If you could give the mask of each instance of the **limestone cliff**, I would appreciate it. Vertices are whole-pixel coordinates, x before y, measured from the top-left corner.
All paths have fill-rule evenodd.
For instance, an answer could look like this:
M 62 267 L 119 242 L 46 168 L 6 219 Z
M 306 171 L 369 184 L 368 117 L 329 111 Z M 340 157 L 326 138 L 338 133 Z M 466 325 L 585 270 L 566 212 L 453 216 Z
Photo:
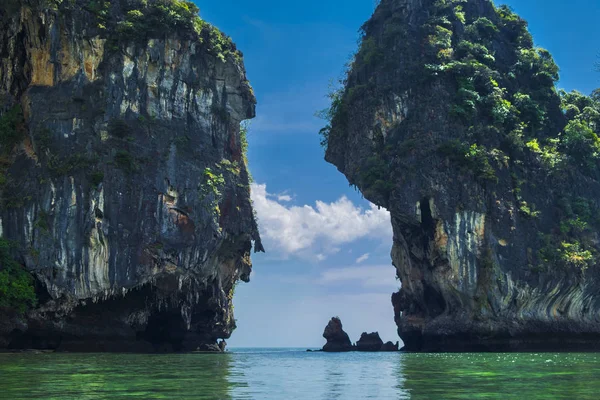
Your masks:
M 327 157 L 369 200 L 391 211 L 394 236 L 392 258 L 403 288 L 392 297 L 398 330 L 408 350 L 487 350 L 591 348 L 600 343 L 600 247 L 598 210 L 600 206 L 600 92 L 589 97 L 555 90 L 558 68 L 547 51 L 534 47 L 526 23 L 507 7 L 497 7 L 489 0 L 382 0 L 372 18 L 363 26 L 364 38 L 340 92 L 332 93 L 331 124 L 322 131 Z
M 23 307 L 0 306 L 0 348 L 39 348 L 112 351 L 193 350 L 213 345 L 218 338 L 228 338 L 234 328 L 232 297 L 237 280 L 248 281 L 251 272 L 250 251 L 263 251 L 250 199 L 249 178 L 244 155 L 245 137 L 239 122 L 254 117 L 255 99 L 246 77 L 241 55 L 229 38 L 197 16 L 197 7 L 191 2 L 171 0 L 84 1 L 80 0 L 8 0 L 0 4 L 0 96 L 2 141 L 0 235 L 13 242 L 11 255 L 31 273 L 36 297 Z

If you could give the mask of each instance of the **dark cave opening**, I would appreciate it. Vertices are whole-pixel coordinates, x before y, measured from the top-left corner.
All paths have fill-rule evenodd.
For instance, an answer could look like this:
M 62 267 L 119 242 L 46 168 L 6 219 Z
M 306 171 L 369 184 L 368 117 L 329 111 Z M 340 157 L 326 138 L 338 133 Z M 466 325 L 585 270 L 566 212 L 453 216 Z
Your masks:
M 7 348 L 12 350 L 23 349 L 55 350 L 59 347 L 63 339 L 62 335 L 55 333 L 49 333 L 45 331 L 39 331 L 33 330 L 24 332 L 20 329 L 15 329 L 10 333 L 9 340 L 9 344 Z
M 429 316 L 434 317 L 440 315 L 445 311 L 446 307 L 446 302 L 441 294 L 433 287 L 429 285 L 425 282 L 423 282 L 424 291 L 423 296 L 425 301 L 425 305 Z
M 431 207 L 429 198 L 424 198 L 420 201 L 419 205 L 421 217 L 421 228 L 423 232 L 422 240 L 423 250 L 427 253 L 430 243 L 433 239 L 435 235 L 435 229 L 436 223 L 433 217 L 433 213 Z
M 430 198 L 423 198 L 420 202 L 421 224 L 423 230 L 427 233 L 433 233 L 435 229 L 435 222 L 431 208 L 430 203 Z
M 163 347 L 170 344 L 172 351 L 179 351 L 183 350 L 183 342 L 186 336 L 187 328 L 183 319 L 179 313 L 163 311 L 154 315 L 150 318 L 146 327 L 145 331 L 139 333 L 138 338 L 149 342 L 155 347 Z

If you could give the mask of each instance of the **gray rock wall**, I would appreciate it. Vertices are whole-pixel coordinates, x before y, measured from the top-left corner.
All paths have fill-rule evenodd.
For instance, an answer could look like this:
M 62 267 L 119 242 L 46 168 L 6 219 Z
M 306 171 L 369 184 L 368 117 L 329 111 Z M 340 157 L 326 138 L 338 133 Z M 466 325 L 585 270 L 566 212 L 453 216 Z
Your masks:
M 182 29 L 135 40 L 115 41 L 112 34 L 99 33 L 85 8 L 64 5 L 57 10 L 23 6 L 19 12 L 4 17 L 0 40 L 0 97 L 6 110 L 17 104 L 22 108 L 27 132 L 11 156 L 7 185 L 2 188 L 1 235 L 18 243 L 17 257 L 36 278 L 39 306 L 22 316 L 4 311 L 0 333 L 0 347 L 43 347 L 82 350 L 189 350 L 229 337 L 234 327 L 232 296 L 237 280 L 248 281 L 251 271 L 250 253 L 254 242 L 257 252 L 262 250 L 250 199 L 249 176 L 245 162 L 240 122 L 254 117 L 255 100 L 238 53 L 219 54 L 202 36 Z
M 541 143 L 559 137 L 566 123 L 550 72 L 541 80 L 539 69 L 553 67 L 550 55 L 528 70 L 522 56 L 533 50 L 525 22 L 512 15 L 505 16 L 488 0 L 451 2 L 384 0 L 364 27 L 365 37 L 350 71 L 328 134 L 327 160 L 336 166 L 371 201 L 390 210 L 394 233 L 392 259 L 403 287 L 392 297 L 399 333 L 409 350 L 488 350 L 596 348 L 600 334 L 600 270 L 598 266 L 598 225 L 590 219 L 585 232 L 565 233 L 562 224 L 567 218 L 564 203 L 582 201 L 592 210 L 599 209 L 600 188 L 599 179 L 567 155 L 563 167 L 551 170 L 524 143 L 535 138 Z M 516 92 L 529 96 L 544 115 L 543 122 L 534 126 L 517 107 Z M 479 102 L 468 119 L 455 116 L 463 94 L 471 88 Z M 487 107 L 496 101 L 487 89 L 510 104 L 511 119 L 498 120 Z M 576 255 L 569 261 L 560 242 L 574 242 L 594 255 Z M 461 151 L 460 145 L 480 151 L 480 157 L 473 163 Z M 471 46 L 489 54 L 479 59 L 463 50 Z M 520 144 L 511 141 L 521 122 L 528 130 L 521 132 Z M 478 86 L 482 76 L 497 89 Z M 477 24 L 493 27 L 486 34 L 476 30 Z M 578 264 L 577 256 L 590 258 Z M 535 206 L 535 213 L 522 205 Z M 548 259 L 549 250 L 553 252 L 555 259 Z

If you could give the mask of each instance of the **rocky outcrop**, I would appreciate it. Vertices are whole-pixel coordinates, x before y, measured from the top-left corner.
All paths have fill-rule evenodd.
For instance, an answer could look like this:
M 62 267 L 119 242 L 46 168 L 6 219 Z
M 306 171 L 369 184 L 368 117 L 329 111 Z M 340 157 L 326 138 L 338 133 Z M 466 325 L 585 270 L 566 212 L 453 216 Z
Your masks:
M 343 329 L 341 320 L 337 317 L 333 317 L 329 322 L 326 327 L 324 331 L 323 336 L 327 341 L 322 350 L 326 352 L 340 352 L 351 351 L 353 347 L 348 335 Z
M 594 348 L 600 343 L 600 245 L 598 211 L 600 207 L 600 181 L 598 128 L 600 124 L 600 92 L 589 97 L 576 93 L 557 93 L 558 68 L 547 51 L 535 48 L 526 23 L 507 7 L 497 7 L 489 0 L 445 1 L 423 0 L 382 0 L 372 18 L 363 26 L 364 38 L 341 92 L 332 94 L 331 124 L 322 131 L 327 160 L 336 166 L 369 200 L 390 210 L 394 234 L 392 259 L 403 288 L 392 297 L 398 330 L 407 350 L 492 350 Z
M 74 1 L 8 0 L 0 4 L 0 94 L 2 141 L 0 235 L 16 244 L 13 255 L 32 275 L 38 302 L 24 313 L 15 306 L 0 308 L 0 348 L 47 348 L 78 351 L 132 351 L 218 349 L 217 338 L 228 338 L 235 327 L 232 298 L 237 280 L 249 281 L 251 270 L 250 251 L 263 251 L 250 200 L 249 178 L 244 156 L 245 138 L 239 122 L 254 117 L 255 99 L 245 75 L 242 57 L 229 38 L 196 16 L 197 7 L 185 1 Z
M 380 351 L 385 352 L 392 352 L 399 351 L 399 342 L 394 343 L 390 341 L 388 341 L 382 345 Z
M 379 351 L 382 349 L 383 343 L 378 333 L 378 332 L 369 333 L 363 332 L 360 338 L 356 343 L 356 351 L 366 351 L 370 352 Z
M 321 351 L 330 352 L 363 351 L 363 352 L 398 351 L 398 343 L 394 346 L 393 342 L 387 342 L 385 345 L 377 332 L 369 333 L 364 332 L 356 343 L 356 345 L 352 345 L 348 335 L 342 328 L 342 321 L 337 317 L 333 317 L 329 322 L 325 329 L 323 336 L 327 341 L 327 342 Z

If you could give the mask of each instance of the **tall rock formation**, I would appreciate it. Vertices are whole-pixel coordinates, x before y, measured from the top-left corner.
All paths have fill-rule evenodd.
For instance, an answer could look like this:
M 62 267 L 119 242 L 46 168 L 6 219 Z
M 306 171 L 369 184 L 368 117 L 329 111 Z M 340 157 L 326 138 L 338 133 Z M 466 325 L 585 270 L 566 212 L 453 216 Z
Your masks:
M 353 347 L 348 335 L 343 329 L 342 323 L 339 317 L 332 317 L 328 323 L 324 330 L 323 336 L 327 341 L 327 342 L 322 349 L 322 351 L 329 352 L 342 352 L 351 351 Z
M 322 131 L 327 160 L 335 165 L 369 200 L 391 211 L 394 236 L 392 258 L 403 288 L 392 297 L 399 334 L 409 350 L 488 350 L 591 348 L 600 344 L 600 248 L 599 244 L 600 170 L 600 92 L 587 96 L 555 90 L 558 68 L 546 50 L 535 48 L 525 22 L 506 7 L 496 7 L 490 0 L 382 0 L 372 18 L 363 26 L 364 38 L 347 76 L 343 90 L 332 94 L 331 124 Z
M 232 297 L 237 280 L 248 281 L 251 271 L 250 251 L 263 251 L 250 200 L 249 178 L 245 158 L 245 133 L 240 130 L 240 122 L 255 116 L 255 98 L 245 75 L 242 57 L 229 38 L 197 16 L 198 8 L 191 2 L 171 0 L 129 0 L 107 1 L 59 0 L 6 0 L 0 6 L 0 108 L 1 191 L 0 232 L 3 238 L 0 295 L 0 348 L 38 348 L 111 351 L 193 350 L 215 344 L 217 338 L 228 338 L 234 328 Z M 29 277 L 6 258 L 7 252 L 33 276 Z
M 379 335 L 378 332 L 374 332 L 370 333 L 362 332 L 360 339 L 356 343 L 356 349 L 359 351 L 380 351 L 384 344 Z

